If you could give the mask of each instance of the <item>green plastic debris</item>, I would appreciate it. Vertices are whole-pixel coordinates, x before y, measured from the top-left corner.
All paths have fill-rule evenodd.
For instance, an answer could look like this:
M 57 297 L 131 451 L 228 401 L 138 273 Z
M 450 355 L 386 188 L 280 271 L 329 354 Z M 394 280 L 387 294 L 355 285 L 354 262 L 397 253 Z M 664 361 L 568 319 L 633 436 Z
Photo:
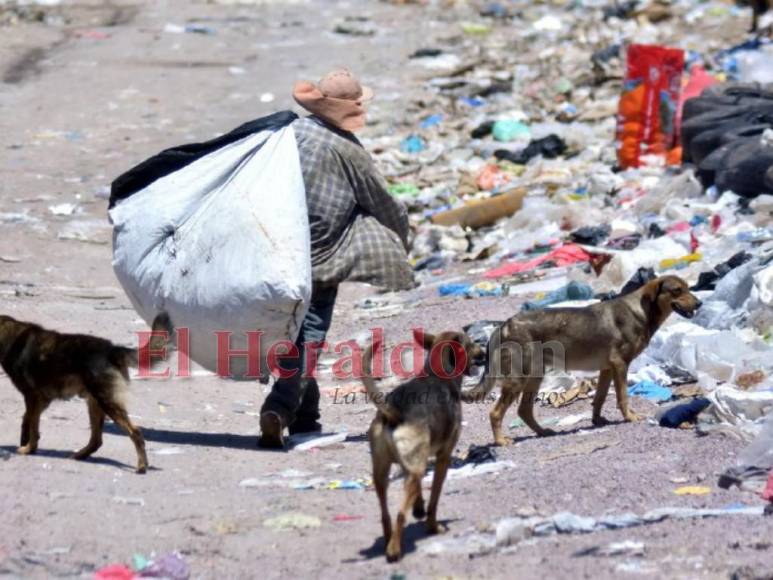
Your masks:
M 388 191 L 392 196 L 397 197 L 413 197 L 417 196 L 420 192 L 419 188 L 415 184 L 409 183 L 396 183 L 388 186 Z
M 271 529 L 279 531 L 279 530 L 302 529 L 317 528 L 321 526 L 321 521 L 318 517 L 298 512 L 292 512 L 264 520 L 264 526 Z
M 144 555 L 137 553 L 132 556 L 132 569 L 136 572 L 140 572 L 144 570 L 149 566 L 150 562 Z
M 500 120 L 495 122 L 492 132 L 494 139 L 501 142 L 508 142 L 518 139 L 525 140 L 529 140 L 531 136 L 529 127 L 525 124 L 521 122 L 512 120 Z
M 473 22 L 463 22 L 461 26 L 464 33 L 470 35 L 475 35 L 479 36 L 486 35 L 490 33 L 492 29 L 489 25 L 481 23 Z

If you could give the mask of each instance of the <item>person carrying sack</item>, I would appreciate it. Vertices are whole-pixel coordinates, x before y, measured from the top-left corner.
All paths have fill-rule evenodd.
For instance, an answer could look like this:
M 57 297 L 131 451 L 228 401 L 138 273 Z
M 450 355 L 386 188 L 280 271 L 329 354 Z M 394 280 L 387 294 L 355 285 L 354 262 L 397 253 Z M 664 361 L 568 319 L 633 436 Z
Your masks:
M 331 323 L 339 283 L 346 281 L 366 282 L 391 291 L 415 287 L 412 271 L 407 258 L 409 225 L 406 211 L 388 192 L 383 178 L 377 170 L 372 159 L 353 133 L 365 127 L 366 112 L 363 104 L 372 98 L 373 92 L 364 86 L 345 68 L 328 73 L 316 84 L 309 82 L 297 82 L 292 93 L 296 102 L 311 114 L 293 121 L 305 188 L 310 228 L 312 277 L 312 298 L 296 342 L 300 355 L 296 358 L 282 358 L 281 369 L 295 372 L 291 378 L 277 378 L 261 409 L 259 446 L 265 448 L 283 448 L 285 427 L 290 434 L 321 431 L 319 407 L 320 392 L 312 369 L 306 368 L 307 360 L 315 360 L 324 340 Z

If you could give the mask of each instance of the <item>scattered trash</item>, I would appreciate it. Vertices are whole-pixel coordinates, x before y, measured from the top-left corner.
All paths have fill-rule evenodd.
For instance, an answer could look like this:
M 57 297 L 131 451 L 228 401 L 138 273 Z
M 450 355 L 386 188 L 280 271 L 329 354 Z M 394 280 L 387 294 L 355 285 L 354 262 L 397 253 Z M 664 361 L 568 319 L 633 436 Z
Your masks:
M 590 255 L 580 247 L 574 244 L 565 244 L 537 258 L 523 262 L 513 262 L 491 270 L 485 273 L 485 277 L 490 278 L 496 278 L 515 274 L 531 270 L 543 265 L 548 262 L 555 267 L 563 267 L 582 262 L 588 262 L 590 259 Z
M 187 563 L 183 558 L 181 554 L 174 552 L 154 559 L 143 568 L 140 573 L 141 577 L 156 578 L 161 578 L 169 580 L 188 580 L 190 577 L 190 569 Z
M 508 460 L 502 460 L 498 461 L 489 461 L 482 463 L 466 463 L 462 466 L 457 468 L 449 468 L 446 481 L 460 479 L 466 479 L 472 477 L 497 473 L 505 470 L 514 468 L 516 464 Z M 432 481 L 433 474 L 430 472 L 423 478 L 423 483 L 429 485 Z
M 552 134 L 548 136 L 540 139 L 530 141 L 528 145 L 520 151 L 514 152 L 504 149 L 495 150 L 494 154 L 497 159 L 503 159 L 518 164 L 525 164 L 534 157 L 539 155 L 546 159 L 553 159 L 563 154 L 567 148 L 566 143 L 556 135 Z M 496 124 L 491 128 L 496 132 Z M 497 139 L 506 141 L 511 139 Z
M 761 517 L 764 512 L 764 506 L 744 507 L 737 507 L 714 509 L 700 509 L 673 507 L 665 507 L 652 510 L 640 516 L 634 513 L 610 514 L 596 518 L 579 516 L 569 512 L 561 512 L 549 517 L 526 517 L 504 518 L 495 523 L 492 532 L 471 531 L 455 538 L 442 538 L 425 543 L 422 547 L 423 552 L 429 554 L 438 554 L 446 552 L 460 553 L 470 556 L 484 555 L 498 548 L 505 548 L 527 541 L 533 541 L 555 534 L 588 534 L 609 530 L 618 530 L 659 523 L 663 521 L 726 517 Z M 636 545 L 621 541 L 617 549 L 624 550 L 637 550 Z
M 670 389 L 654 382 L 645 380 L 638 383 L 632 386 L 628 387 L 628 396 L 640 396 L 656 402 L 662 402 L 670 400 L 673 396 Z
M 706 495 L 711 493 L 711 488 L 703 486 L 683 486 L 674 490 L 675 495 Z
M 597 546 L 575 553 L 574 556 L 605 556 L 609 557 L 618 556 L 644 556 L 644 543 L 630 540 L 626 540 L 621 542 L 614 542 L 604 546 Z
M 98 569 L 94 574 L 94 580 L 135 580 L 136 576 L 133 570 L 122 564 L 114 564 Z
M 400 145 L 400 150 L 406 153 L 412 154 L 415 153 L 419 153 L 425 150 L 427 146 L 425 141 L 421 137 L 417 135 L 411 135 L 403 140 Z
M 313 434 L 295 435 L 288 438 L 288 442 L 294 451 L 307 451 L 315 449 L 319 449 L 333 446 L 345 442 L 347 437 L 347 433 L 343 432 L 327 435 Z
M 151 454 L 158 455 L 167 456 L 176 455 L 180 455 L 185 453 L 184 449 L 180 447 L 165 447 L 167 448 L 162 448 L 150 451 Z
M 574 243 L 586 245 L 598 246 L 609 236 L 611 228 L 608 224 L 605 224 L 600 226 L 585 226 L 577 229 L 570 234 L 570 238 Z M 625 291 L 621 290 L 621 294 Z
M 478 465 L 484 463 L 497 461 L 497 456 L 493 447 L 489 445 L 470 445 L 468 449 L 461 460 L 461 465 L 471 464 Z M 453 466 L 457 467 L 460 465 L 455 465 Z
M 438 287 L 438 292 L 440 296 L 461 296 L 469 298 L 492 296 L 502 296 L 504 292 L 502 285 L 491 283 L 493 282 L 481 282 L 476 284 L 464 283 L 455 283 L 442 285 Z
M 651 155 L 667 156 L 676 146 L 676 126 L 675 119 L 680 98 L 681 76 L 684 65 L 684 54 L 683 50 L 633 44 L 628 47 L 625 80 L 619 107 L 618 136 L 618 156 L 621 167 L 639 167 L 643 156 Z M 681 150 L 678 156 L 671 155 L 669 162 L 681 163 Z
M 342 514 L 338 514 L 333 517 L 333 522 L 340 522 L 357 521 L 365 518 L 364 516 L 358 515 Z
M 336 480 L 332 481 L 326 485 L 326 489 L 333 490 L 364 490 L 370 485 L 370 481 L 362 479 L 360 480 Z
M 100 220 L 76 220 L 70 222 L 63 227 L 56 237 L 61 240 L 69 240 L 102 245 L 110 244 L 110 226 L 106 221 Z
M 317 528 L 321 526 L 321 521 L 318 517 L 298 512 L 293 512 L 270 518 L 264 521 L 264 527 L 277 531 L 281 531 L 293 529 L 304 529 Z
M 167 23 L 164 27 L 163 32 L 175 34 L 193 33 L 195 34 L 212 35 L 216 34 L 216 30 L 212 27 L 200 24 L 194 24 L 180 25 L 171 23 Z
M 593 298 L 594 294 L 593 289 L 587 284 L 580 282 L 572 281 L 566 286 L 548 293 L 545 297 L 537 300 L 524 303 L 521 309 L 527 311 L 532 310 L 536 310 L 548 307 L 554 304 L 570 301 L 574 301 L 587 300 Z
M 144 499 L 136 497 L 131 497 L 115 496 L 111 499 L 115 503 L 124 505 L 137 506 L 141 507 L 145 505 Z
M 345 18 L 345 20 L 335 25 L 333 32 L 339 34 L 344 35 L 370 37 L 375 35 L 377 31 L 374 25 L 365 17 L 350 16 Z
M 69 203 L 60 204 L 49 206 L 49 210 L 53 215 L 62 216 L 68 216 L 72 215 L 76 212 L 78 208 L 77 204 Z
M 684 425 L 690 425 L 695 423 L 700 413 L 710 406 L 711 401 L 703 397 L 698 397 L 687 403 L 679 404 L 671 407 L 661 414 L 659 418 L 659 424 L 661 427 L 678 428 Z
M 527 140 L 530 138 L 531 134 L 529 127 L 525 124 L 519 121 L 509 120 L 502 120 L 494 123 L 492 127 L 492 134 L 495 140 L 503 142 L 507 142 L 515 140 Z

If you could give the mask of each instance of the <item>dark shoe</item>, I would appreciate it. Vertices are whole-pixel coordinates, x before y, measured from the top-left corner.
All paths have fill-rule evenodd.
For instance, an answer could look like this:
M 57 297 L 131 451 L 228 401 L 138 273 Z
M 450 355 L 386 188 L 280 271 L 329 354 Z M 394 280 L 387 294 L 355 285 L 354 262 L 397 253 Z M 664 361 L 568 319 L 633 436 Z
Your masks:
M 290 435 L 293 435 L 305 433 L 322 432 L 322 425 L 318 422 L 314 420 L 307 420 L 299 419 L 291 424 L 288 429 Z
M 266 449 L 284 449 L 284 444 L 283 433 L 284 427 L 282 419 L 278 413 L 271 411 L 266 411 L 261 414 L 260 421 L 261 434 L 258 440 L 258 447 Z

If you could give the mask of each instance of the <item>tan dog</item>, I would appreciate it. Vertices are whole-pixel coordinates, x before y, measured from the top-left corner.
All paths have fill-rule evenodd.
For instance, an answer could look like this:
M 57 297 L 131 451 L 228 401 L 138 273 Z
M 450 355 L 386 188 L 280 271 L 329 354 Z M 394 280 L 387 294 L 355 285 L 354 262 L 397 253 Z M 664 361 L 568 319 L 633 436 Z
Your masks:
M 510 441 L 502 434 L 502 422 L 507 409 L 521 396 L 518 411 L 519 417 L 538 435 L 552 435 L 553 431 L 541 427 L 534 418 L 533 405 L 542 381 L 545 369 L 599 371 L 598 385 L 593 402 L 593 425 L 607 424 L 601 412 L 610 384 L 614 383 L 619 408 L 625 421 L 635 421 L 639 417 L 628 408 L 627 389 L 628 366 L 648 345 L 654 334 L 673 311 L 689 319 L 702 304 L 680 277 L 668 275 L 651 281 L 632 293 L 583 308 L 555 308 L 522 313 L 509 319 L 492 334 L 488 347 L 489 359 L 485 373 L 478 385 L 462 394 L 464 402 L 480 402 L 500 381 L 502 385 L 501 395 L 491 412 L 490 417 L 495 443 L 503 446 Z
M 431 455 L 436 457 L 435 469 L 427 513 L 427 529 L 430 534 L 438 533 L 437 510 L 439 498 L 450 461 L 461 430 L 461 386 L 464 374 L 469 374 L 473 362 L 482 356 L 482 349 L 465 334 L 458 332 L 445 332 L 435 336 L 415 333 L 415 337 L 428 353 L 423 375 L 410 379 L 384 397 L 371 376 L 372 352 L 379 344 L 369 345 L 362 357 L 363 381 L 370 398 L 378 410 L 369 430 L 369 436 L 373 467 L 373 479 L 380 505 L 384 538 L 387 543 L 386 556 L 391 563 L 400 559 L 402 538 L 408 508 L 412 506 L 414 518 L 425 517 L 424 503 L 421 491 L 421 482 Z M 404 499 L 393 529 L 387 503 L 387 491 L 392 463 L 401 465 L 406 475 Z
M 25 411 L 22 421 L 19 454 L 26 455 L 36 453 L 38 447 L 41 415 L 54 399 L 66 400 L 78 395 L 87 401 L 92 434 L 87 445 L 73 455 L 73 459 L 85 459 L 101 447 L 104 420 L 107 415 L 130 436 L 138 456 L 137 473 L 145 473 L 148 463 L 142 432 L 130 421 L 122 395 L 129 380 L 128 367 L 138 365 L 138 350 L 115 345 L 106 339 L 80 334 L 64 334 L 45 329 L 35 324 L 19 321 L 7 316 L 0 316 L 0 365 L 25 399 Z M 169 333 L 170 323 L 165 313 L 154 319 L 153 331 Z M 153 351 L 162 349 L 167 340 L 160 335 L 151 337 L 148 347 Z

